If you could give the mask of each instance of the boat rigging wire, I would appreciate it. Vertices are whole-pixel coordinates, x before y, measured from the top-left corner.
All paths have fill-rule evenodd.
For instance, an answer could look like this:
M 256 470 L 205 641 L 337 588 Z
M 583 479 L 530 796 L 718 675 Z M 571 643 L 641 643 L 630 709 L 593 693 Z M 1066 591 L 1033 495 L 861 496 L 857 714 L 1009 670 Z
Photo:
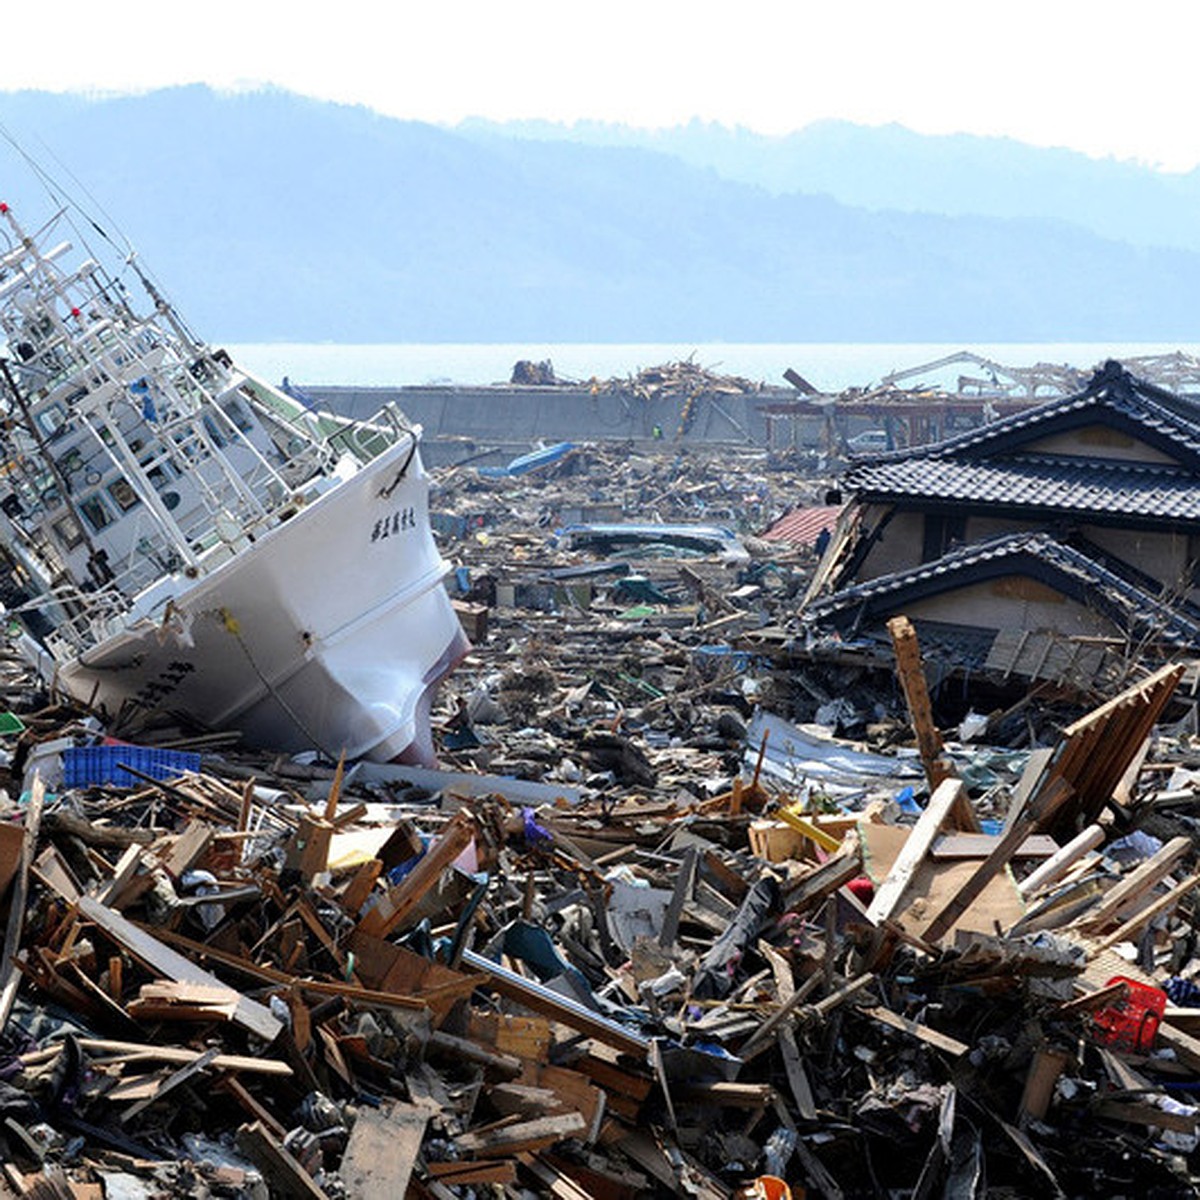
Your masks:
M 40 142 L 47 156 L 53 160 L 59 170 L 70 179 L 91 205 L 111 226 L 125 244 L 124 249 L 119 245 L 78 200 L 73 197 L 58 181 L 25 147 L 4 123 L 0 121 L 0 135 L 22 159 L 56 204 L 67 210 L 78 212 L 94 231 L 124 257 L 129 257 L 135 252 L 132 243 L 119 229 L 116 223 L 100 202 L 44 142 Z M 78 235 L 86 248 L 87 244 L 85 236 L 82 232 Z M 79 226 L 68 216 L 74 229 Z
M 45 153 L 86 199 L 87 206 L 69 192 L 25 147 L 6 125 L 0 121 L 0 136 L 24 162 L 61 211 L 53 220 L 63 215 L 89 256 L 99 261 L 100 256 L 93 251 L 80 221 L 84 222 L 109 245 L 122 264 L 122 271 L 110 277 L 117 290 L 125 290 L 120 276 L 131 269 L 157 304 L 165 304 L 176 320 L 182 323 L 182 319 L 169 300 L 165 299 L 162 287 L 141 260 L 131 240 L 97 198 L 43 140 L 38 139 Z M 90 205 L 115 233 L 117 240 L 89 212 Z M 186 329 L 187 341 L 197 344 L 199 340 Z

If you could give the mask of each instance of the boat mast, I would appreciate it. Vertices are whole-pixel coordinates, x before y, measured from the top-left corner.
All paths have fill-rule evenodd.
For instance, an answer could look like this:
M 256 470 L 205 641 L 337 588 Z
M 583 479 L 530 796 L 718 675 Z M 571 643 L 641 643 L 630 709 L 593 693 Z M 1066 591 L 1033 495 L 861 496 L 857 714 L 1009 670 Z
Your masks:
M 70 510 L 88 549 L 88 567 L 98 585 L 108 582 L 113 578 L 113 573 L 107 562 L 107 554 L 100 551 L 88 531 L 86 522 L 74 498 L 70 484 L 52 453 L 12 373 L 8 357 L 0 357 L 0 368 L 9 394 L 19 410 L 25 427 L 35 442 L 44 463 L 53 476 L 65 503 Z

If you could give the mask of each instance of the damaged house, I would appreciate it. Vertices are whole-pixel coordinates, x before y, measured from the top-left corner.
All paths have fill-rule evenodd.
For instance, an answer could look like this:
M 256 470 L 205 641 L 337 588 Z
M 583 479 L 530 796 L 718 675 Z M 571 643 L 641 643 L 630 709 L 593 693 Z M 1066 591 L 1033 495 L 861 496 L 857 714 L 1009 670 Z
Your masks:
M 819 566 L 802 610 L 811 645 L 888 642 L 885 621 L 901 612 L 913 622 L 924 645 L 960 668 L 1000 682 L 1051 679 L 1087 690 L 1138 659 L 1200 652 L 1200 405 L 1133 378 L 1119 363 L 1110 360 L 1083 390 L 927 447 L 872 456 L 853 465 L 842 482 L 850 498 Z

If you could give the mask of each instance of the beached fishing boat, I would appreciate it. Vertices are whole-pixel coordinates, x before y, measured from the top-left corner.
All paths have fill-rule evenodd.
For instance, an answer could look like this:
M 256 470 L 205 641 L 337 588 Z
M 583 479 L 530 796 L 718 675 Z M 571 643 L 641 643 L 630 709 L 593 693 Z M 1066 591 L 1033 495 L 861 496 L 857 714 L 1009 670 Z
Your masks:
M 21 626 L 20 640 L 48 678 L 128 733 L 163 715 L 180 715 L 203 727 L 240 730 L 251 744 L 278 749 L 431 762 L 428 712 L 434 688 L 468 648 L 442 581 L 448 569 L 431 536 L 418 432 L 392 407 L 368 422 L 350 422 L 315 412 L 239 368 L 227 353 L 198 340 L 130 252 L 112 268 L 72 250 L 65 211 L 29 234 L 6 204 L 0 209 L 0 335 L 7 349 L 0 359 L 0 603 Z

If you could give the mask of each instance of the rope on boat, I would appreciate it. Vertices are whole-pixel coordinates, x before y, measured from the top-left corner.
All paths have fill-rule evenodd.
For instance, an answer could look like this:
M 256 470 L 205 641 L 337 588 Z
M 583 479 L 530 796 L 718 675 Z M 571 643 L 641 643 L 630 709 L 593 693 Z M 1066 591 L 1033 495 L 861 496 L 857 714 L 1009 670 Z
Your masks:
M 289 717 L 297 728 L 322 755 L 332 759 L 336 757 L 321 743 L 260 669 L 243 637 L 238 619 L 226 608 L 221 608 L 217 614 L 221 620 L 226 631 L 235 639 L 242 650 L 252 670 L 267 691 Z

